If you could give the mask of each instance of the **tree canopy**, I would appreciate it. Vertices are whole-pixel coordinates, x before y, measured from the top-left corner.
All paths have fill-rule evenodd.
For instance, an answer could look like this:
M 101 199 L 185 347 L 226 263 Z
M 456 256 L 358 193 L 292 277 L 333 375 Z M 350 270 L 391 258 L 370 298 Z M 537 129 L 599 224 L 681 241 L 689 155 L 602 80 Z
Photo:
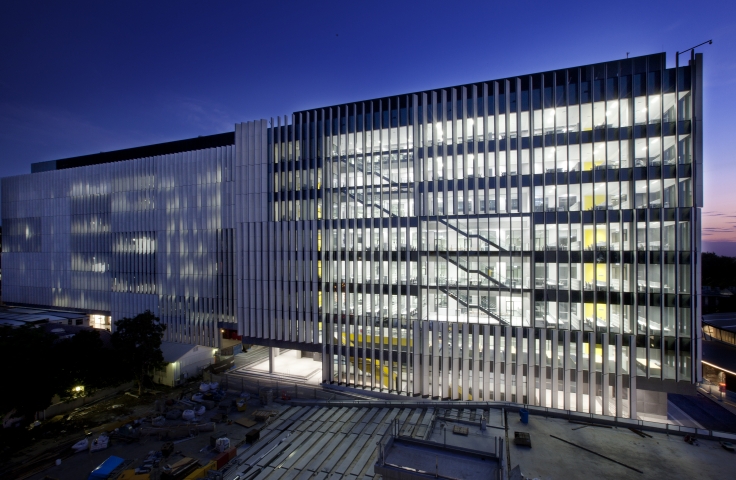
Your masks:
M 36 411 L 43 410 L 49 406 L 54 395 L 64 389 L 64 380 L 58 373 L 59 360 L 54 349 L 56 336 L 38 328 L 23 326 L 16 328 L 0 326 L 0 361 L 3 366 L 3 393 L 0 397 L 0 411 L 4 414 L 15 410 L 19 416 L 32 416 Z
M 143 384 L 156 370 L 164 369 L 167 364 L 164 360 L 161 348 L 162 339 L 166 326 L 160 323 L 158 317 L 148 310 L 132 318 L 123 318 L 115 323 L 115 332 L 112 336 L 112 343 L 122 367 L 123 371 L 130 375 L 138 383 L 139 393 L 142 393 Z
M 702 268 L 701 272 L 702 278 L 702 284 L 713 287 L 729 287 L 736 286 L 736 258 L 724 256 L 720 256 L 714 253 L 706 252 L 702 252 Z
M 166 365 L 160 348 L 165 327 L 149 310 L 132 318 L 125 318 L 116 322 L 116 331 L 111 337 L 112 348 L 105 346 L 97 330 L 79 330 L 71 338 L 61 339 L 44 329 L 31 326 L 12 327 L 0 326 L 0 361 L 4 366 L 3 393 L 0 397 L 0 416 L 15 411 L 13 416 L 25 416 L 26 421 L 32 420 L 35 413 L 47 408 L 56 394 L 63 398 L 70 396 L 74 387 L 82 385 L 86 394 L 98 389 L 117 385 L 130 380 L 138 381 L 138 392 L 142 392 L 143 384 L 152 373 Z

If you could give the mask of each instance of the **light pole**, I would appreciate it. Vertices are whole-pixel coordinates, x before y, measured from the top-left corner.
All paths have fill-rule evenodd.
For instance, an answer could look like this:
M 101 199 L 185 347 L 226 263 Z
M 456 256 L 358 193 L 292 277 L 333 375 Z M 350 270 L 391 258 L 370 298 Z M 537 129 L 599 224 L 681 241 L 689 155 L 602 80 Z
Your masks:
M 446 448 L 446 425 L 447 424 L 443 423 L 441 425 L 444 435 L 444 448 Z

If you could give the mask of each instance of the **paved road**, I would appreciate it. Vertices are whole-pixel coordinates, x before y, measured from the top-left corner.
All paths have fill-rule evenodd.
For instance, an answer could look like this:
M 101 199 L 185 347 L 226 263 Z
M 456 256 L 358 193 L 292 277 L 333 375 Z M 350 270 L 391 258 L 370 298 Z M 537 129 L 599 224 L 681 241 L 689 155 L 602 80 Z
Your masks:
M 700 395 L 695 396 L 674 394 L 668 394 L 668 400 L 670 401 L 707 429 L 730 432 L 736 432 L 736 416 L 720 406 L 715 402 Z

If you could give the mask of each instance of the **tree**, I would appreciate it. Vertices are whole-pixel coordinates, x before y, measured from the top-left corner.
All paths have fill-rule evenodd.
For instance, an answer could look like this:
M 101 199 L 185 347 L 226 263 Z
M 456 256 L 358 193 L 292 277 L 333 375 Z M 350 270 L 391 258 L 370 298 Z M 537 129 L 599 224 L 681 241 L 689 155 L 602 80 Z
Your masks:
M 99 330 L 83 330 L 76 333 L 72 338 L 59 341 L 54 346 L 57 367 L 65 389 L 59 393 L 61 397 L 67 395 L 71 388 L 78 385 L 84 385 L 86 395 L 97 389 L 120 384 L 120 370 L 117 357 L 111 348 L 106 348 L 101 340 Z
M 5 414 L 14 410 L 18 416 L 25 416 L 32 419 L 35 412 L 43 410 L 49 406 L 54 395 L 62 389 L 62 380 L 58 374 L 54 348 L 55 336 L 42 329 L 29 326 L 23 326 L 16 328 L 1 326 L 0 331 L 0 361 L 3 366 L 3 393 L 0 397 L 0 413 Z
M 736 286 L 736 258 L 724 256 L 720 256 L 714 253 L 702 252 L 701 265 L 702 284 L 713 287 L 725 287 Z
M 165 368 L 167 364 L 164 360 L 160 347 L 166 326 L 158 322 L 159 318 L 148 310 L 132 318 L 123 318 L 115 323 L 115 332 L 112 336 L 112 343 L 124 372 L 138 383 L 138 394 L 142 393 L 144 381 L 152 375 L 154 371 Z

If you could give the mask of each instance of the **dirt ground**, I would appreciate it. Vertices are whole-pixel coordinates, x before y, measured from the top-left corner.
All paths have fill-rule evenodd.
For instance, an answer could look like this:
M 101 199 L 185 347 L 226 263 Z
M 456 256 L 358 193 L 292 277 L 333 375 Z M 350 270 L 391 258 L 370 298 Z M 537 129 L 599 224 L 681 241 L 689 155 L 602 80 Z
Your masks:
M 90 433 L 90 438 L 95 438 L 102 432 L 109 431 L 135 419 L 155 415 L 155 401 L 177 400 L 182 397 L 188 399 L 198 388 L 200 382 L 192 382 L 183 386 L 171 388 L 157 386 L 156 390 L 147 391 L 139 398 L 126 394 L 117 395 L 99 402 L 53 418 L 30 430 L 15 429 L 3 432 L 0 441 L 0 478 L 55 478 L 60 480 L 86 478 L 90 471 L 111 455 L 117 455 L 131 462 L 133 468 L 152 450 L 160 450 L 164 441 L 152 436 L 144 436 L 138 441 L 128 444 L 123 441 L 112 439 L 110 448 L 99 452 L 72 454 L 69 447 Z M 208 455 L 207 448 L 210 443 L 210 436 L 236 435 L 231 440 L 233 445 L 243 438 L 248 429 L 237 424 L 217 423 L 215 433 L 206 432 L 177 444 L 174 451 L 182 451 L 181 455 L 207 460 Z M 207 411 L 197 423 L 210 422 L 217 409 Z M 165 425 L 186 424 L 183 420 L 167 420 Z M 230 420 L 240 417 L 242 413 L 230 412 Z M 175 461 L 182 457 L 175 453 L 171 458 Z M 230 401 L 236 397 L 231 394 L 224 399 Z M 56 459 L 61 459 L 61 466 L 55 466 Z M 258 401 L 248 408 L 251 413 Z

